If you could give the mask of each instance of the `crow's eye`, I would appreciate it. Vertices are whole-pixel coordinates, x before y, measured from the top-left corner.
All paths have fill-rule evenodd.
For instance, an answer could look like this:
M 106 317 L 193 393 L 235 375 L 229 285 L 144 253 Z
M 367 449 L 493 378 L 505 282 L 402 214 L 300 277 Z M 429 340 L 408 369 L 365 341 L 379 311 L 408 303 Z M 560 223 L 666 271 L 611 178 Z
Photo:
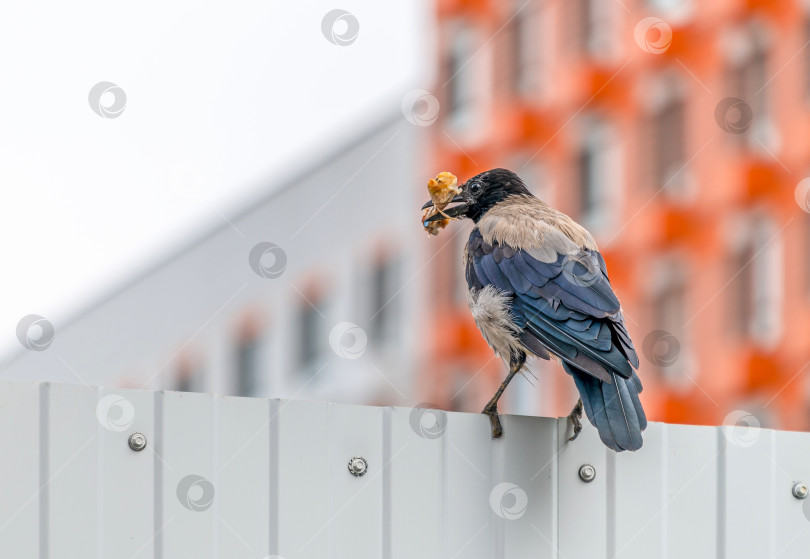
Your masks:
M 479 183 L 473 183 L 470 189 L 472 193 L 477 195 L 481 191 L 482 187 Z

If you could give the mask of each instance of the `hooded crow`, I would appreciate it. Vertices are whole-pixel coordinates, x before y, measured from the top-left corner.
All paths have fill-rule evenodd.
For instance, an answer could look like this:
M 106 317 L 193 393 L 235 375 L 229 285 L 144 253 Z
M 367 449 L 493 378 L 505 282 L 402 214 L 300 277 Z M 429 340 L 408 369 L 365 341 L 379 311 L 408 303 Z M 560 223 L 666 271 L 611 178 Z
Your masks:
M 639 360 L 623 320 L 620 304 L 610 285 L 605 263 L 590 233 L 570 218 L 532 195 L 518 176 L 507 169 L 493 169 L 470 178 L 442 214 L 430 216 L 423 224 L 448 217 L 472 219 L 475 224 L 464 250 L 468 303 L 476 324 L 490 347 L 503 359 L 509 370 L 507 377 L 482 412 L 490 417 L 493 438 L 501 437 L 502 429 L 497 410 L 498 400 L 513 377 L 524 368 L 528 354 L 544 359 L 554 358 L 573 379 L 581 397 L 570 416 L 574 427 L 573 441 L 582 429 L 580 420 L 583 410 L 606 446 L 616 451 L 640 449 L 647 420 L 639 398 L 642 386 L 636 371 Z M 422 208 L 432 207 L 432 201 Z

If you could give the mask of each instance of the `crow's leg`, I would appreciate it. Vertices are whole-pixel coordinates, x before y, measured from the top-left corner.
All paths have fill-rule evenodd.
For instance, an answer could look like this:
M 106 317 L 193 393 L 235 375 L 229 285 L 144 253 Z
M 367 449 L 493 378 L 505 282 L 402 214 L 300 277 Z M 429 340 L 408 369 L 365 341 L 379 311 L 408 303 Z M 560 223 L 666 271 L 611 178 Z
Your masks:
M 571 441 L 575 440 L 578 436 L 582 429 L 582 425 L 581 418 L 583 414 L 583 403 L 581 398 L 580 398 L 568 417 L 572 421 L 574 432 L 572 436 L 567 440 Z
M 497 410 L 497 403 L 509 383 L 512 379 L 522 368 L 526 360 L 526 356 L 524 352 L 522 355 L 512 358 L 510 364 L 510 369 L 509 373 L 490 401 L 487 404 L 481 412 L 489 417 L 492 429 L 492 438 L 501 438 L 503 431 Z

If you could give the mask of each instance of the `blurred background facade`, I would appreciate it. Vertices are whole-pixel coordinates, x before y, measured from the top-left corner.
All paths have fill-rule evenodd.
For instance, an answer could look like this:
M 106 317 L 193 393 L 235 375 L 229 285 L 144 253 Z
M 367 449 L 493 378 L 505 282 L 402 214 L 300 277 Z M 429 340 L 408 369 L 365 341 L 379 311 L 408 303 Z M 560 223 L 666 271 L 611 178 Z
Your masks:
M 732 409 L 748 409 L 762 425 L 804 430 L 810 423 L 809 349 L 805 333 L 810 325 L 810 220 L 802 181 L 810 162 L 810 7 L 800 2 L 675 1 L 475 2 L 441 0 L 438 7 L 442 41 L 439 55 L 443 126 L 435 127 L 434 169 L 451 169 L 464 178 L 499 165 L 519 172 L 536 194 L 589 228 L 597 239 L 642 361 L 643 399 L 650 418 L 671 422 L 719 424 Z M 460 298 L 447 297 L 461 281 L 455 262 L 443 260 L 443 292 L 436 300 L 446 319 L 436 328 L 447 335 L 432 346 L 432 358 L 447 377 L 475 370 L 489 356 Z M 537 373 L 536 412 L 564 415 L 576 397 L 570 381 L 553 365 L 541 364 Z M 471 380 L 485 393 L 497 385 L 502 365 L 493 361 Z M 514 401 L 526 395 L 506 391 L 520 409 L 533 404 Z M 452 387 L 438 401 L 452 402 Z
M 491 167 L 508 167 L 520 174 L 534 193 L 591 229 L 599 243 L 641 359 L 642 398 L 651 420 L 718 425 L 732 410 L 746 409 L 764 426 L 798 429 L 810 428 L 810 343 L 810 217 L 800 182 L 810 167 L 810 7 L 798 1 L 768 2 L 670 0 L 545 2 L 539 1 L 437 0 L 436 21 L 435 84 L 358 138 L 347 137 L 329 161 L 315 157 L 295 178 L 154 269 L 57 328 L 53 345 L 44 352 L 18 351 L 3 369 L 3 376 L 259 396 L 307 398 L 398 406 L 429 402 L 449 410 L 479 411 L 503 378 L 503 365 L 484 344 L 466 308 L 461 252 L 471 224 L 453 224 L 436 238 L 427 239 L 417 223 L 427 178 L 447 169 L 463 180 Z M 537 362 L 505 392 L 503 411 L 565 416 L 578 398 L 572 382 L 555 363 Z M 288 259 L 283 276 L 269 279 L 250 269 L 251 249 L 264 241 L 279 245 Z
M 420 332 L 416 317 L 422 306 L 420 276 L 404 274 L 421 266 L 418 240 L 422 237 L 412 208 L 419 201 L 413 185 L 421 180 L 413 163 L 421 158 L 413 128 L 398 112 L 314 161 L 281 184 L 267 184 L 268 194 L 249 203 L 242 211 L 215 222 L 207 233 L 126 284 L 120 286 L 66 323 L 57 324 L 52 344 L 43 351 L 19 350 L 3 370 L 3 378 L 43 380 L 122 387 L 207 392 L 236 395 L 370 403 L 409 401 L 417 361 L 413 350 Z

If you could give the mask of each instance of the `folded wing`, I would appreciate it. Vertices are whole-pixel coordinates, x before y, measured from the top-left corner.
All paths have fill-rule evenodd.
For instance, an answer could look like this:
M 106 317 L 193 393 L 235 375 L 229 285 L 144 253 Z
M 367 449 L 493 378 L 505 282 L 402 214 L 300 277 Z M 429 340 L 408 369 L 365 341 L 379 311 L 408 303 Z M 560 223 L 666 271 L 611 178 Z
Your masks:
M 519 327 L 538 340 L 561 359 L 608 383 L 613 382 L 612 372 L 629 379 L 638 366 L 638 358 L 623 322 L 619 302 L 612 290 L 604 268 L 604 261 L 598 252 L 580 248 L 569 254 L 544 253 L 540 250 L 517 250 L 507 245 L 486 243 L 478 231 L 474 230 L 469 239 L 466 275 L 469 287 L 476 290 L 492 284 L 512 296 L 512 312 Z
M 528 350 L 541 357 L 543 347 L 562 360 L 566 371 L 574 377 L 590 420 L 598 429 L 602 439 L 610 448 L 635 450 L 641 446 L 641 432 L 646 426 L 646 419 L 638 397 L 642 385 L 634 370 L 639 364 L 638 357 L 623 321 L 619 302 L 610 285 L 604 261 L 598 251 L 578 247 L 559 232 L 549 231 L 537 248 L 518 249 L 496 241 L 486 242 L 478 229 L 473 229 L 467 248 L 466 277 L 469 288 L 475 291 L 491 284 L 511 296 L 511 311 L 522 333 L 520 339 Z

